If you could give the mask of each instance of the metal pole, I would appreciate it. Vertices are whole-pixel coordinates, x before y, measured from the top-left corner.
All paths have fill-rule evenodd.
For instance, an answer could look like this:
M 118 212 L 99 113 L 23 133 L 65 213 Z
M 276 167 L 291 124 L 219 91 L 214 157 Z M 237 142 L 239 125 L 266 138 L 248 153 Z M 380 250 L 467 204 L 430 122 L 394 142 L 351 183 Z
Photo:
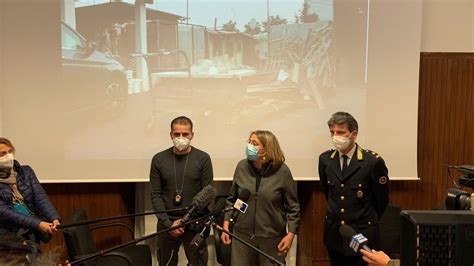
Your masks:
M 267 54 L 268 62 L 270 59 L 270 9 L 269 0 L 267 0 Z

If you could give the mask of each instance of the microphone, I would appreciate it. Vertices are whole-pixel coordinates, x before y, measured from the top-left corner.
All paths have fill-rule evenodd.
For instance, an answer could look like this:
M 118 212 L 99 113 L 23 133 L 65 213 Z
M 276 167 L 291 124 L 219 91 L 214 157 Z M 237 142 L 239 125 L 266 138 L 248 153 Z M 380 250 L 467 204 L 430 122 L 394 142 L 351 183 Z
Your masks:
M 246 209 L 247 211 L 248 204 L 244 201 L 247 201 L 248 200 L 250 196 L 250 190 L 243 188 L 239 194 L 239 195 L 234 204 L 234 209 L 231 216 L 230 221 L 234 225 L 240 213 L 245 213 Z
M 77 222 L 70 223 L 66 224 L 61 224 L 56 227 L 58 230 L 67 228 L 90 224 L 97 223 L 104 221 L 113 220 L 132 217 L 140 216 L 144 216 L 154 214 L 171 212 L 180 211 L 185 211 L 189 210 L 189 207 L 182 207 L 184 208 L 170 209 L 171 210 L 156 211 L 140 213 L 130 214 L 117 216 L 107 217 L 99 217 L 94 219 L 84 220 Z
M 364 235 L 360 233 L 356 233 L 354 229 L 349 226 L 343 224 L 343 225 L 340 226 L 339 231 L 342 237 L 347 240 L 351 240 L 349 246 L 357 253 L 359 253 L 359 250 L 362 249 L 372 253 L 372 249 L 367 245 L 368 241 L 368 240 Z
M 207 228 L 211 225 L 214 220 L 214 217 L 218 216 L 221 212 L 225 211 L 226 204 L 226 200 L 223 198 L 219 200 L 218 200 L 215 205 L 209 216 L 207 220 L 204 224 L 204 226 L 200 233 L 195 235 L 195 236 L 190 243 L 191 246 L 198 248 L 201 244 L 204 239 L 205 239 L 206 235 Z
M 210 185 L 205 186 L 200 192 L 196 194 L 192 201 L 191 206 L 187 213 L 183 216 L 181 220 L 181 224 L 183 224 L 191 220 L 193 216 L 194 216 L 196 212 L 202 210 L 209 205 L 212 200 L 214 200 L 214 199 L 216 195 L 216 191 L 214 187 Z

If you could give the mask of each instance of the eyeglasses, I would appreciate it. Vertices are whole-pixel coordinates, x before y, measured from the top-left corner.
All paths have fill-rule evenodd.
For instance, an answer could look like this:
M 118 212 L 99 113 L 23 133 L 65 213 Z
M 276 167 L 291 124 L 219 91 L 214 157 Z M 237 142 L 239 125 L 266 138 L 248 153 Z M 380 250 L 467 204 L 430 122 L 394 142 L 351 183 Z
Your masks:
M 174 132 L 171 134 L 173 138 L 181 137 L 185 137 L 186 138 L 190 137 L 192 133 L 184 132 L 185 133 Z

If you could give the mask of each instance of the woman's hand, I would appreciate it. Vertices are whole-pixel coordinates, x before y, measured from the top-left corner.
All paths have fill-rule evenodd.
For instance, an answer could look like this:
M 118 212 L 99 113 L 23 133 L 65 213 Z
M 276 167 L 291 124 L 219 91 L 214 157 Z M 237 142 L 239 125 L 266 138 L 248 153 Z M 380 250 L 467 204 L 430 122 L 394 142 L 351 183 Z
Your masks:
M 223 232 L 222 231 L 221 239 L 222 243 L 226 245 L 229 245 L 231 242 L 231 238 L 227 233 Z M 224 221 L 223 226 L 223 228 L 227 231 L 229 231 L 229 221 Z
M 291 232 L 288 232 L 286 236 L 282 238 L 282 239 L 278 245 L 277 247 L 279 256 L 285 256 L 291 247 L 295 234 Z
M 53 225 L 52 223 L 48 223 L 48 222 L 41 221 L 39 225 L 38 226 L 38 230 L 45 233 L 53 234 L 53 233 L 52 229 Z
M 52 228 L 52 232 L 55 233 L 58 231 L 57 226 L 61 224 L 60 223 L 59 220 L 55 219 L 57 220 L 53 220 L 51 230 Z

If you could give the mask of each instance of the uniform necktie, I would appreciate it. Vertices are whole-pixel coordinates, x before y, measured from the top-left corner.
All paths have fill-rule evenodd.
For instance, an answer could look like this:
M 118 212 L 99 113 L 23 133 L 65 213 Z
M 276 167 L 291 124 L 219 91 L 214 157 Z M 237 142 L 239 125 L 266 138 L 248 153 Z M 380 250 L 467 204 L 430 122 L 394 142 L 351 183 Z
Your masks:
M 348 156 L 346 155 L 342 155 L 343 160 L 342 167 L 342 172 L 343 174 L 348 167 L 348 163 L 347 165 L 348 160 Z

